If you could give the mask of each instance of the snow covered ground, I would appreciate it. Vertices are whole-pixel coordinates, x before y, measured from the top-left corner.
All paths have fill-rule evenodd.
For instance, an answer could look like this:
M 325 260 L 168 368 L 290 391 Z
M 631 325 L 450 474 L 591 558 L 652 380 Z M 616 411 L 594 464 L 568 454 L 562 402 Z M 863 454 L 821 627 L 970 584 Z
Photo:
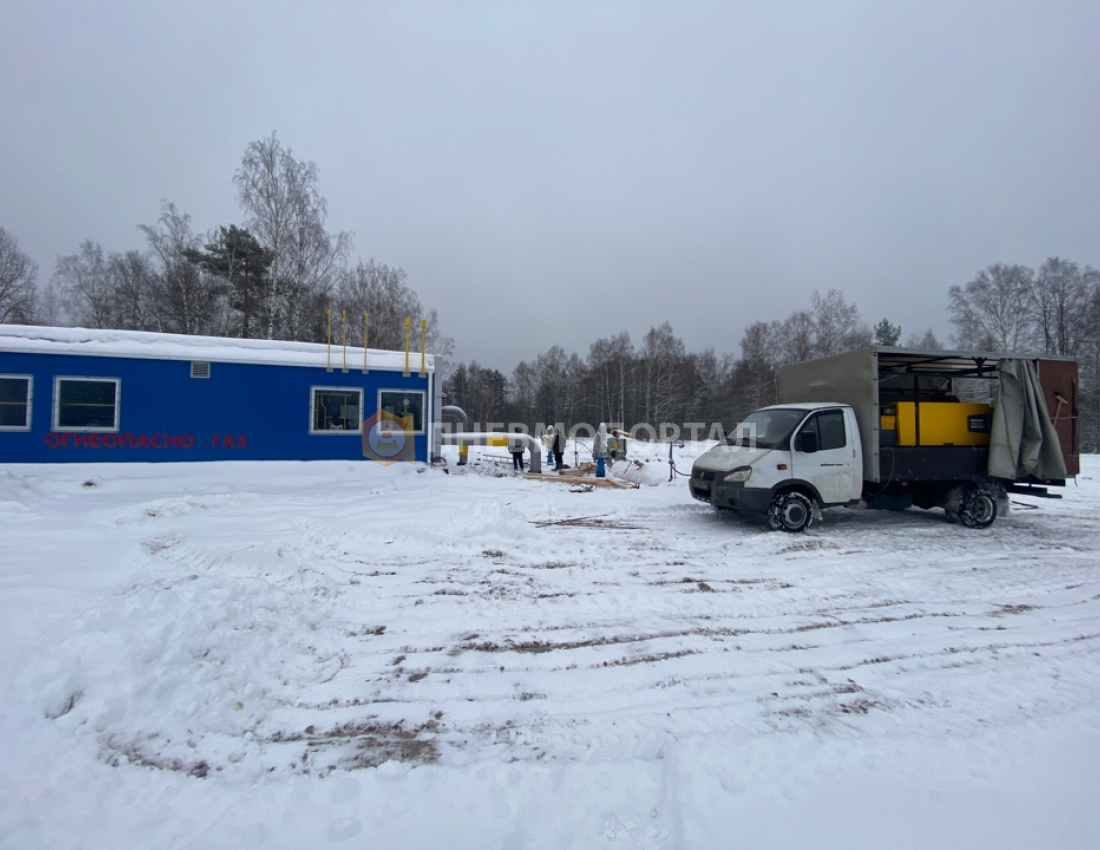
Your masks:
M 652 447 L 649 463 L 630 472 L 639 490 L 588 490 L 512 477 L 502 450 L 483 450 L 464 473 L 344 462 L 0 466 L 0 735 L 0 848 L 547 848 L 1100 848 L 1100 458 L 1086 457 L 1083 474 L 1058 501 L 1013 496 L 1013 512 L 985 532 L 948 524 L 940 512 L 830 512 L 805 535 L 783 535 L 691 500 L 683 476 L 668 483 L 667 447 Z M 685 473 L 702 444 L 675 451 Z

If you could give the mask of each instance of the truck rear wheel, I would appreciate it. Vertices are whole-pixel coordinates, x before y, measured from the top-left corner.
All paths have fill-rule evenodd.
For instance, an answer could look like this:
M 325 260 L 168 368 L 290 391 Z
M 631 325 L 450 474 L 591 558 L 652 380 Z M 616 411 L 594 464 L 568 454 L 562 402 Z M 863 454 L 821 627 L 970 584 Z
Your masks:
M 772 529 L 792 533 L 802 532 L 810 526 L 813 516 L 811 500 L 803 494 L 795 491 L 788 491 L 776 495 L 771 503 L 768 512 L 768 519 Z
M 959 504 L 958 517 L 959 521 L 968 528 L 983 529 L 992 525 L 997 516 L 997 500 L 995 494 L 985 489 L 978 487 L 970 487 L 964 492 Z

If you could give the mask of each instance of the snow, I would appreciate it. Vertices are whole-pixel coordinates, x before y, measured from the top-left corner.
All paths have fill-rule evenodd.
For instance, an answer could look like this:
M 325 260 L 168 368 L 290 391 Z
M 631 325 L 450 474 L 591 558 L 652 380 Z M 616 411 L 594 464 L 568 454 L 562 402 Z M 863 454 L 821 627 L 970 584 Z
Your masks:
M 1013 511 L 984 532 L 949 524 L 941 512 L 830 511 L 804 535 L 786 535 L 691 500 L 682 476 L 669 482 L 668 447 L 631 443 L 641 465 L 613 467 L 639 489 L 592 489 L 516 478 L 504 450 L 471 448 L 471 466 L 441 470 L 347 462 L 0 466 L 0 734 L 0 847 L 9 848 L 776 848 L 1096 848 L 1100 837 L 1094 802 L 1100 779 L 1100 459 L 1089 456 L 1060 501 L 1013 495 Z M 675 448 L 677 467 L 685 473 L 706 444 Z
M 343 347 L 336 341 L 332 345 L 276 340 L 242 339 L 146 332 L 0 324 L 0 343 L 6 352 L 207 361 L 222 363 L 257 363 L 313 367 L 332 364 L 336 369 L 346 362 L 349 369 L 362 369 L 364 355 L 362 347 Z M 405 353 L 367 348 L 367 369 L 400 370 L 405 367 Z M 409 368 L 415 371 L 420 369 L 421 357 L 420 351 L 409 351 Z M 424 359 L 426 371 L 435 371 L 435 355 L 425 354 Z M 419 337 L 414 334 L 413 348 L 417 347 Z

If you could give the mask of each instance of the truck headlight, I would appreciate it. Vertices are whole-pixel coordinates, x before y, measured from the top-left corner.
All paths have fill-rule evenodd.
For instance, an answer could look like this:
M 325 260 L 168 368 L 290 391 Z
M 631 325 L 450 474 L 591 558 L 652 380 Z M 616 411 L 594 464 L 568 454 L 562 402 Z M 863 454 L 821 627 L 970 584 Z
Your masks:
M 751 467 L 747 466 L 743 466 L 735 469 L 724 477 L 724 481 L 728 483 L 741 483 L 748 480 L 752 471 Z

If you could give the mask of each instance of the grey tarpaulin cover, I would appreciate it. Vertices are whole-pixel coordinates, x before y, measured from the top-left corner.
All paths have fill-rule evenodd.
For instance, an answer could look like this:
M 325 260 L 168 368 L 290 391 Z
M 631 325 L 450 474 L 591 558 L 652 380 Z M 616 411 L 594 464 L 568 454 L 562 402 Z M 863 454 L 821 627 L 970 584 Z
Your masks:
M 988 475 L 1009 479 L 1018 479 L 1030 476 L 1040 479 L 1065 479 L 1066 469 L 1057 434 L 1049 416 L 1034 364 L 1028 360 L 1003 359 L 999 363 L 999 396 L 993 414 L 988 465 Z

